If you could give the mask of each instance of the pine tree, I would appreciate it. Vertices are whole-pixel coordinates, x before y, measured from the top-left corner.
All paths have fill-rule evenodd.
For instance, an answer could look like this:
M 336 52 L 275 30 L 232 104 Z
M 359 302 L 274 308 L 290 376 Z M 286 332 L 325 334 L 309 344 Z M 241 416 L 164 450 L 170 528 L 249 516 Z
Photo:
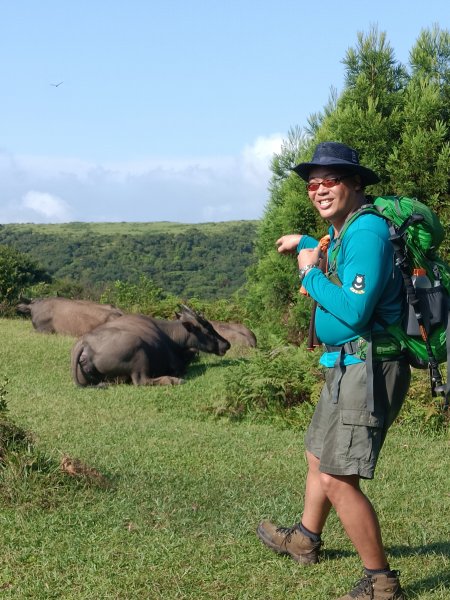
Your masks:
M 410 54 L 411 64 L 411 77 L 405 90 L 400 137 L 386 164 L 389 180 L 394 193 L 412 196 L 416 196 L 437 211 L 446 229 L 450 224 L 450 212 L 449 207 L 450 193 L 449 180 L 450 158 L 450 131 L 449 127 L 450 109 L 450 32 L 442 31 L 436 24 L 432 29 L 422 31 Z M 446 253 L 450 247 L 447 241 Z

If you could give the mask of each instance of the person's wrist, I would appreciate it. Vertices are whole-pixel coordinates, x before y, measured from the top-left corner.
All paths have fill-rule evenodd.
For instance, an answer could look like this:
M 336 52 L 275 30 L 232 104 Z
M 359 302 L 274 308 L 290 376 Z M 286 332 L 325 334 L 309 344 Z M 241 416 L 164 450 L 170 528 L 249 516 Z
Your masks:
M 304 278 L 308 272 L 312 269 L 317 267 L 317 265 L 313 264 L 307 264 L 299 269 L 299 277 L 300 281 L 303 281 Z

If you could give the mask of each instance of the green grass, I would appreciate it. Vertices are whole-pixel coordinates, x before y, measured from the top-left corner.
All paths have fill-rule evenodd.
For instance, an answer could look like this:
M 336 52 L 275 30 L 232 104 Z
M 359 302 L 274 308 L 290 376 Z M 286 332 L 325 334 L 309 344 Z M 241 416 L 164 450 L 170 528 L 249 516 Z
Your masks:
M 238 366 L 238 356 L 208 357 L 191 366 L 185 386 L 165 388 L 138 388 L 117 385 L 104 389 L 79 389 L 72 384 L 69 367 L 72 338 L 37 335 L 26 321 L 0 320 L 0 333 L 2 342 L 0 376 L 8 376 L 7 395 L 10 420 L 37 435 L 36 448 L 47 457 L 49 464 L 57 465 L 63 453 L 77 457 L 106 475 L 112 484 L 107 488 L 63 479 L 50 468 L 26 472 L 16 479 L 3 473 L 3 491 L 15 491 L 1 498 L 0 592 L 3 598 L 64 599 L 276 599 L 332 600 L 345 593 L 360 575 L 360 562 L 334 514 L 326 525 L 324 562 L 307 569 L 264 548 L 254 534 L 259 519 L 271 518 L 290 526 L 301 512 L 303 485 L 306 471 L 301 430 L 276 428 L 267 424 L 213 419 L 211 409 L 222 404 L 225 374 Z M 379 513 L 392 566 L 399 569 L 410 599 L 442 600 L 450 598 L 449 440 L 417 436 L 394 425 L 379 464 L 376 480 L 365 485 Z
M 2 226 L 9 231 L 19 233 L 25 231 L 34 231 L 43 234 L 61 235 L 65 237 L 76 237 L 85 236 L 87 232 L 97 235 L 115 236 L 120 235 L 165 234 L 179 234 L 188 232 L 195 228 L 200 228 L 201 232 L 205 234 L 223 233 L 228 231 L 237 225 L 244 223 L 252 223 L 256 225 L 259 221 L 240 221 L 208 222 L 196 224 L 190 224 L 174 222 L 163 221 L 159 222 L 106 222 L 102 223 L 86 222 L 76 222 L 56 224 L 34 224 L 30 223 L 22 224 L 7 224 Z

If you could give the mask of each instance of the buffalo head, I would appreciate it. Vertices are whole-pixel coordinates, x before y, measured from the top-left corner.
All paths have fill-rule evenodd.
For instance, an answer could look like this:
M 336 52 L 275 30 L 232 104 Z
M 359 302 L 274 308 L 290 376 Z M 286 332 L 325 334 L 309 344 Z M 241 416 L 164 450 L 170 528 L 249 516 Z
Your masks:
M 177 313 L 177 319 L 181 322 L 188 333 L 193 339 L 192 344 L 197 350 L 222 356 L 230 349 L 230 342 L 224 338 L 216 331 L 211 323 L 201 315 L 183 304 L 180 313 Z

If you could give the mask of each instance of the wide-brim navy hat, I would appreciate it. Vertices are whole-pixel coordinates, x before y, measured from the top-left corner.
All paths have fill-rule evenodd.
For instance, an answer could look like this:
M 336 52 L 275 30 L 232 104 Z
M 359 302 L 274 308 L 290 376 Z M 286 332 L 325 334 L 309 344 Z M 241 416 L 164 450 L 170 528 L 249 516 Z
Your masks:
M 363 185 L 365 186 L 377 183 L 381 180 L 375 172 L 368 168 L 360 165 L 358 152 L 352 148 L 342 143 L 336 142 L 324 142 L 317 145 L 311 162 L 307 162 L 301 163 L 292 169 L 304 180 L 308 181 L 310 171 L 314 168 L 327 166 L 332 167 L 337 167 L 353 174 L 358 174 L 361 178 Z

